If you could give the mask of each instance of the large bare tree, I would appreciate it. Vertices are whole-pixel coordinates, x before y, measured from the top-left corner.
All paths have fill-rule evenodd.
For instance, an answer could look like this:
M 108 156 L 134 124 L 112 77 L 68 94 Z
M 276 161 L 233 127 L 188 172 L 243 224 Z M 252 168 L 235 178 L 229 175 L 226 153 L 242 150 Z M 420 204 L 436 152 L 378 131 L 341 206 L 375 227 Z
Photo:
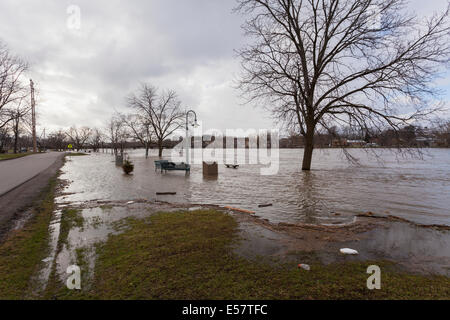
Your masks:
M 0 129 L 6 126 L 11 121 L 14 119 L 13 114 L 10 109 L 12 105 L 16 104 L 27 95 L 25 84 L 23 81 L 23 76 L 28 68 L 28 64 L 18 57 L 10 53 L 9 49 L 0 40 Z
M 405 11 L 408 2 L 404 0 L 239 0 L 237 11 L 249 16 L 243 28 L 253 42 L 239 52 L 244 70 L 239 86 L 251 101 L 265 103 L 279 120 L 295 126 L 305 139 L 305 147 L 302 170 L 310 170 L 316 130 L 339 125 L 358 127 L 365 132 L 390 126 L 395 131 L 414 120 L 425 118 L 436 109 L 432 105 L 437 92 L 431 85 L 440 68 L 448 64 L 450 55 L 449 22 L 449 9 L 440 14 L 436 14 L 426 20 L 421 20 Z
M 130 95 L 127 99 L 129 107 L 135 110 L 136 114 L 137 114 L 145 119 L 144 121 L 150 124 L 158 146 L 160 158 L 162 156 L 163 146 L 163 142 L 173 133 L 182 126 L 182 118 L 185 116 L 180 107 L 181 103 L 174 90 L 168 90 L 158 94 L 158 90 L 154 87 L 146 84 L 142 84 L 138 91 Z

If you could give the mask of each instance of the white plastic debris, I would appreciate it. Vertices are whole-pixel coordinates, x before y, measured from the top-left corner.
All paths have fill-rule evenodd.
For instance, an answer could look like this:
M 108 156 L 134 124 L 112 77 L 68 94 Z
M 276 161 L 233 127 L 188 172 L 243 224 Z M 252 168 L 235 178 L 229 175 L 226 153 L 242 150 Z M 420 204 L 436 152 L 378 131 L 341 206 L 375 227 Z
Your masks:
M 134 202 L 135 201 L 130 201 L 125 204 L 133 204 Z
M 359 254 L 358 251 L 357 251 L 353 249 L 347 248 L 343 248 L 339 250 L 341 251 L 340 252 L 343 254 L 351 255 L 355 255 Z
M 310 271 L 310 266 L 307 264 L 299 264 L 298 267 L 305 270 Z

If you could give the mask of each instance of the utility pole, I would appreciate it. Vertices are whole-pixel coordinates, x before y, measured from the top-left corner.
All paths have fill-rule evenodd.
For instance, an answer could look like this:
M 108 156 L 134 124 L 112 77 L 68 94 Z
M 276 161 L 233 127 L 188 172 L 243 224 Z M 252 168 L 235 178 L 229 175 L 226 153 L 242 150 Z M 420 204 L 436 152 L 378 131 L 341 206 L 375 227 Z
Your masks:
M 33 148 L 33 152 L 36 153 L 37 153 L 37 149 L 36 130 L 36 123 L 35 104 L 35 99 L 34 88 L 34 84 L 32 79 L 30 79 L 31 96 L 32 116 L 32 128 Z

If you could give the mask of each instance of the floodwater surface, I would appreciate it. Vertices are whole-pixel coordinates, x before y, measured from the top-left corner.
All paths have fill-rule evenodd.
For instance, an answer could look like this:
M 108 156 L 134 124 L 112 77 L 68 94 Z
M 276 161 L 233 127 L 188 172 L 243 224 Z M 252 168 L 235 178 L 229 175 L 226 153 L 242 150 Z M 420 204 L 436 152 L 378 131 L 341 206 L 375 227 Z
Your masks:
M 178 171 L 165 173 L 155 172 L 154 161 L 158 159 L 153 151 L 147 160 L 143 150 L 133 150 L 128 155 L 135 165 L 135 171 L 129 176 L 123 174 L 122 169 L 116 166 L 112 154 L 98 153 L 83 157 L 72 157 L 63 168 L 62 178 L 71 182 L 65 190 L 66 194 L 59 202 L 114 201 L 142 199 L 149 200 L 160 200 L 170 202 L 226 205 L 255 211 L 258 216 L 274 222 L 325 224 L 334 225 L 353 221 L 356 215 L 368 211 L 381 215 L 394 215 L 421 224 L 450 225 L 450 149 L 426 149 L 423 158 L 399 158 L 395 153 L 388 150 L 376 149 L 381 158 L 376 158 L 360 149 L 351 149 L 352 155 L 359 159 L 359 165 L 349 163 L 338 149 L 315 150 L 312 170 L 306 173 L 301 170 L 302 149 L 279 149 L 278 173 L 274 175 L 261 175 L 261 169 L 270 165 L 245 164 L 245 159 L 237 158 L 239 169 L 229 169 L 220 164 L 218 179 L 203 178 L 201 165 L 193 165 L 190 175 Z M 157 196 L 155 192 L 176 192 L 176 195 Z M 163 159 L 170 159 L 171 150 L 165 150 Z M 258 208 L 262 204 L 272 204 L 272 207 Z

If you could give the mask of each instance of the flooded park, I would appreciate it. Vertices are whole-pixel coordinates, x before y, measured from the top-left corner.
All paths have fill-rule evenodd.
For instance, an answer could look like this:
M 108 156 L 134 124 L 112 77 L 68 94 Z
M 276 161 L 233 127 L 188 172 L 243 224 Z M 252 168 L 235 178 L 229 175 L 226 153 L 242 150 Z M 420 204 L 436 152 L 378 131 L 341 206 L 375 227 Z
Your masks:
M 450 153 L 444 149 L 428 150 L 421 159 L 414 158 L 398 159 L 394 153 L 384 151 L 383 162 L 372 158 L 362 150 L 353 150 L 361 159 L 359 165 L 349 163 L 338 150 L 323 150 L 316 153 L 316 164 L 312 172 L 301 172 L 298 160 L 302 151 L 297 149 L 287 150 L 279 149 L 279 174 L 266 176 L 260 175 L 261 165 L 245 164 L 245 156 L 237 162 L 242 164 L 236 170 L 222 165 L 216 178 L 204 178 L 201 165 L 193 165 L 190 173 L 178 172 L 161 172 L 155 169 L 154 161 L 159 159 L 154 152 L 146 159 L 141 149 L 131 151 L 127 154 L 136 167 L 132 175 L 125 175 L 110 153 L 94 153 L 84 156 L 68 157 L 61 171 L 60 178 L 64 186 L 56 200 L 57 209 L 50 227 L 50 254 L 40 275 L 44 288 L 52 271 L 64 282 L 67 277 L 65 270 L 74 263 L 79 263 L 81 253 L 89 271 L 87 277 L 92 277 L 95 269 L 96 246 L 113 234 L 120 234 L 122 219 L 137 218 L 141 219 L 161 211 L 168 212 L 182 210 L 194 211 L 204 208 L 215 208 L 229 213 L 239 222 L 240 242 L 234 249 L 235 253 L 250 259 L 257 257 L 275 257 L 284 261 L 296 261 L 303 259 L 324 264 L 349 261 L 367 261 L 379 259 L 394 261 L 407 270 L 424 274 L 437 274 L 450 275 L 450 197 Z M 62 236 L 61 217 L 70 213 L 77 209 L 81 215 L 81 223 L 74 225 Z M 357 249 L 361 253 L 357 256 L 336 255 L 337 250 L 345 246 Z M 252 215 L 228 208 L 237 208 L 256 212 Z M 170 159 L 171 153 L 168 149 L 163 158 Z M 61 236 L 66 239 L 61 246 Z
M 274 175 L 260 175 L 261 164 L 248 164 L 245 150 L 238 153 L 243 156 L 236 161 L 241 166 L 236 170 L 220 166 L 217 178 L 204 178 L 201 165 L 193 165 L 189 175 L 179 172 L 162 173 L 155 171 L 154 161 L 158 159 L 155 151 L 147 160 L 142 150 L 130 151 L 129 156 L 135 165 L 135 173 L 129 176 L 122 174 L 122 168 L 115 166 L 114 157 L 105 153 L 92 154 L 88 157 L 77 157 L 66 163 L 61 178 L 70 181 L 64 201 L 68 202 L 105 201 L 120 201 L 142 199 L 183 203 L 234 206 L 248 210 L 257 211 L 257 215 L 272 222 L 305 223 L 324 225 L 350 223 L 357 214 L 365 212 L 396 216 L 421 224 L 450 225 L 450 152 L 446 149 L 426 149 L 422 159 L 413 156 L 401 157 L 394 151 L 382 150 L 382 161 L 360 149 L 350 150 L 360 161 L 359 165 L 349 163 L 339 149 L 318 149 L 314 156 L 315 166 L 311 172 L 302 172 L 300 161 L 303 149 L 279 149 L 278 172 Z M 176 195 L 156 196 L 157 192 L 176 192 Z M 171 150 L 166 150 L 163 157 L 170 160 Z M 270 207 L 258 208 L 265 204 L 272 204 Z
M 132 2 L 81 1 L 75 4 L 47 0 L 44 6 L 27 0 L 0 2 L 0 25 L 5 31 L 0 36 L 0 300 L 155 300 L 141 307 L 171 319 L 224 318 L 280 319 L 279 311 L 288 311 L 285 301 L 332 300 L 450 300 L 450 1 L 390 0 L 322 0 L 144 1 Z M 305 305 L 291 304 L 293 314 L 305 314 Z M 332 308 L 313 308 L 312 312 L 336 310 L 334 302 Z M 342 304 L 346 317 L 353 309 Z

